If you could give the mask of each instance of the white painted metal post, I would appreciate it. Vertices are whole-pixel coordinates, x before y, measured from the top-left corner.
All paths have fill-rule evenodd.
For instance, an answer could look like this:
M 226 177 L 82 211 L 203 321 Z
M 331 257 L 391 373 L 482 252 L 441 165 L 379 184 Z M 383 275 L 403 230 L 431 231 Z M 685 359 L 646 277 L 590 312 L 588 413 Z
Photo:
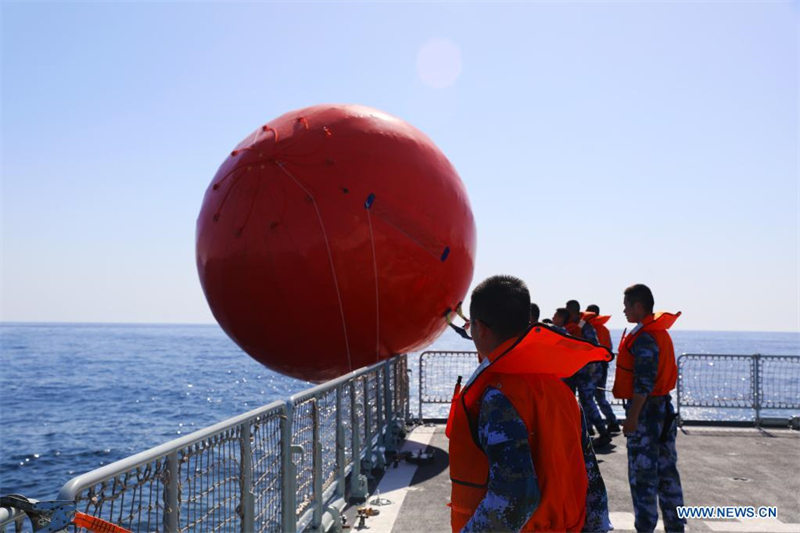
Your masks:
M 366 450 L 365 459 L 368 465 L 368 472 L 366 472 L 367 477 L 372 478 L 372 473 L 371 471 L 373 466 L 372 455 L 373 450 L 372 419 L 371 407 L 369 401 L 369 376 L 367 375 L 363 381 L 363 403 L 365 418 L 365 439 L 362 444 Z
M 311 400 L 312 412 L 312 446 L 313 468 L 312 478 L 313 492 L 313 503 L 314 507 L 312 528 L 316 530 L 320 530 L 324 508 L 322 484 L 323 479 L 322 468 L 322 459 L 319 427 L 320 421 L 317 397 Z
M 761 411 L 761 391 L 760 374 L 761 354 L 753 354 L 753 361 L 754 374 L 753 381 L 753 398 L 755 413 L 755 423 L 756 427 L 761 427 L 761 419 L 760 415 Z
M 426 353 L 422 353 L 419 358 L 418 373 L 418 382 L 419 404 L 418 402 L 419 413 L 418 420 L 421 425 L 423 421 L 423 386 L 424 380 L 423 363 L 423 359 Z M 409 368 L 409 374 L 412 372 Z
M 393 400 L 391 382 L 391 375 L 396 374 L 394 365 L 391 360 L 386 362 L 384 369 L 384 389 L 385 427 L 385 434 L 384 445 L 386 449 L 394 451 L 396 447 L 397 426 L 395 421 Z M 398 384 L 396 378 L 394 383 Z
M 342 384 L 336 386 L 336 402 L 335 406 L 336 412 L 336 488 L 336 495 L 343 498 L 346 490 L 345 481 L 345 439 L 342 412 L 343 401 L 342 399 L 344 388 Z
M 241 470 L 240 482 L 241 498 L 241 529 L 242 533 L 250 533 L 254 531 L 254 496 L 252 491 L 253 485 L 252 439 L 250 421 L 246 421 L 240 427 Z
M 166 477 L 164 493 L 164 528 L 167 533 L 176 533 L 179 528 L 179 510 L 178 506 L 179 484 L 179 467 L 178 452 L 175 451 L 167 455 L 166 462 Z
M 353 467 L 351 473 L 351 481 L 350 494 L 353 499 L 361 499 L 366 497 L 368 493 L 368 486 L 366 477 L 361 472 L 361 444 L 359 424 L 359 419 L 357 410 L 356 387 L 355 379 L 349 382 L 350 391 L 351 411 L 352 451 Z
M 296 533 L 296 468 L 293 461 L 292 454 L 292 418 L 293 408 L 292 403 L 287 401 L 285 415 L 280 418 L 281 442 L 281 472 L 283 477 L 282 490 L 281 512 L 282 524 L 282 531 L 286 533 Z

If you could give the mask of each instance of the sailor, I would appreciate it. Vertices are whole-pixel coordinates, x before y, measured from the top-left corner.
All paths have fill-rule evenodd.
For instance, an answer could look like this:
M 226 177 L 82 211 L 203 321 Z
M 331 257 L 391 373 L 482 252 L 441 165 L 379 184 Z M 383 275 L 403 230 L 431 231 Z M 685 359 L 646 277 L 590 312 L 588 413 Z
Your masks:
M 581 413 L 574 397 L 560 379 L 570 375 L 590 361 L 611 359 L 611 354 L 605 348 L 589 345 L 584 341 L 569 339 L 542 326 L 530 326 L 530 297 L 524 282 L 511 276 L 494 276 L 479 284 L 472 293 L 469 328 L 481 362 L 475 373 L 454 395 L 447 427 L 452 487 L 451 500 L 451 524 L 453 531 L 606 531 L 610 529 L 606 491 L 587 434 L 581 432 Z
M 596 384 L 602 375 L 602 368 L 599 362 L 593 362 L 581 369 L 568 383 L 577 390 L 580 403 L 591 429 L 592 426 L 597 429 L 599 436 L 592 441 L 595 448 L 600 448 L 608 446 L 612 439 L 595 401 Z M 569 314 L 569 320 L 565 326 L 568 332 L 573 336 L 580 339 L 584 339 L 594 344 L 598 344 L 596 331 L 580 312 L 580 303 L 575 300 L 569 300 L 566 304 L 566 309 Z
M 535 303 L 532 302 L 530 306 L 530 324 L 534 324 L 538 323 L 540 315 L 540 311 L 539 306 Z
M 566 308 L 557 308 L 552 318 L 552 328 L 561 333 L 568 334 L 566 327 L 566 325 L 569 319 L 569 314 Z
M 600 362 L 600 371 L 595 377 L 595 393 L 594 398 L 599 408 L 606 420 L 607 427 L 610 433 L 618 433 L 621 431 L 617 420 L 613 410 L 606 397 L 606 388 L 609 362 Z M 613 345 L 609 330 L 605 325 L 611 316 L 601 316 L 599 306 L 593 304 L 586 307 L 586 312 L 582 315 L 595 329 L 599 344 L 613 351 Z
M 449 327 L 453 329 L 458 335 L 467 340 L 472 340 L 469 334 L 466 330 L 467 321 L 463 314 L 461 307 L 462 302 L 459 302 L 454 310 L 450 308 L 447 309 L 444 314 L 444 317 Z M 453 322 L 452 315 L 457 315 L 465 320 L 465 326 L 463 327 L 458 326 Z
M 684 532 L 684 521 L 677 516 L 676 508 L 683 505 L 682 489 L 677 466 L 676 440 L 677 426 L 669 392 L 674 388 L 677 378 L 677 368 L 672 341 L 667 331 L 681 314 L 661 313 L 653 314 L 654 299 L 651 290 L 641 283 L 628 287 L 624 292 L 624 313 L 628 322 L 637 324 L 631 332 L 620 341 L 613 395 L 626 401 L 626 419 L 623 425 L 623 433 L 627 438 L 628 474 L 635 516 L 635 529 L 640 532 L 653 532 L 657 522 L 657 499 L 661 509 L 665 529 L 669 532 Z

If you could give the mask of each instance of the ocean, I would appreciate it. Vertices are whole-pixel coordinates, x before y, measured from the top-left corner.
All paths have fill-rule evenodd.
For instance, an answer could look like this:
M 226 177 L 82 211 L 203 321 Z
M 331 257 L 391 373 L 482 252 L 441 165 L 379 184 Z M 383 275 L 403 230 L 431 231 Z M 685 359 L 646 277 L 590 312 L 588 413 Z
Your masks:
M 61 486 L 72 477 L 308 388 L 314 384 L 269 371 L 240 350 L 217 325 L 3 324 L 0 330 L 0 495 L 15 493 L 43 500 L 55 498 Z M 800 355 L 800 333 L 677 331 L 673 332 L 676 353 Z M 427 350 L 473 350 L 472 345 L 448 330 Z M 418 352 L 408 355 L 414 384 Z M 615 347 L 622 332 L 612 331 Z M 412 388 L 412 413 L 417 392 Z

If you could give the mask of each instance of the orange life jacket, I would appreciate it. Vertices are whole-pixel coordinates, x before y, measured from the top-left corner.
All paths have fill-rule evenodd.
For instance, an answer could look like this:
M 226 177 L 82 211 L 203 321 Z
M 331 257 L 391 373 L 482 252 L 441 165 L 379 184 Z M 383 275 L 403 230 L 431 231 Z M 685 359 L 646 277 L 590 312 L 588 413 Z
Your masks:
M 560 378 L 571 376 L 590 361 L 612 360 L 613 354 L 604 348 L 560 334 L 540 325 L 535 325 L 521 338 L 507 341 L 489 356 L 491 363 L 471 382 L 454 394 L 446 431 L 449 438 L 450 477 L 452 482 L 451 503 L 451 524 L 453 531 L 460 531 L 471 518 L 487 491 L 489 472 L 488 460 L 479 444 L 477 430 L 480 405 L 485 389 L 490 386 L 498 388 L 512 404 L 528 430 L 529 442 L 541 497 L 539 505 L 529 521 L 523 526 L 522 531 L 581 531 L 585 518 L 585 501 L 588 482 L 581 444 L 581 414 L 574 396 Z
M 580 339 L 584 339 L 582 328 L 584 323 L 588 323 L 593 326 L 592 322 L 597 316 L 597 314 L 592 312 L 583 312 L 579 321 L 577 322 L 567 322 L 564 326 L 568 333 L 573 336 Z
M 593 313 L 584 313 L 584 319 L 594 327 L 597 334 L 598 342 L 601 345 L 612 350 L 612 345 L 610 333 L 608 329 L 605 325 L 611 317 L 608 315 L 597 315 Z
M 580 324 L 576 322 L 567 322 L 564 326 L 568 333 L 574 337 L 578 339 L 584 339 L 584 338 Z
M 631 351 L 634 342 L 640 334 L 646 332 L 654 338 L 658 346 L 659 350 L 657 374 L 655 384 L 650 396 L 665 396 L 674 388 L 677 381 L 677 368 L 672 340 L 667 331 L 682 313 L 675 313 L 660 312 L 648 316 L 642 322 L 642 327 L 634 333 L 623 337 L 620 342 L 613 392 L 614 398 L 629 399 L 633 398 L 634 366 L 634 357 Z

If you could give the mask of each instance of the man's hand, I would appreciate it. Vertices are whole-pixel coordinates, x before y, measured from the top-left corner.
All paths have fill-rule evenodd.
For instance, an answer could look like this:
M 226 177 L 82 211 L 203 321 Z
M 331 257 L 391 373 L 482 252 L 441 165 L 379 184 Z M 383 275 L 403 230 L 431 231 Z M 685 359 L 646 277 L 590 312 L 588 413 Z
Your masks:
M 626 412 L 626 419 L 622 427 L 624 436 L 628 437 L 636 431 L 638 427 L 638 420 L 647 398 L 646 395 L 634 393 L 631 403 Z
M 631 417 L 628 417 L 623 424 L 622 429 L 624 436 L 629 436 L 637 430 L 638 426 L 638 420 Z

